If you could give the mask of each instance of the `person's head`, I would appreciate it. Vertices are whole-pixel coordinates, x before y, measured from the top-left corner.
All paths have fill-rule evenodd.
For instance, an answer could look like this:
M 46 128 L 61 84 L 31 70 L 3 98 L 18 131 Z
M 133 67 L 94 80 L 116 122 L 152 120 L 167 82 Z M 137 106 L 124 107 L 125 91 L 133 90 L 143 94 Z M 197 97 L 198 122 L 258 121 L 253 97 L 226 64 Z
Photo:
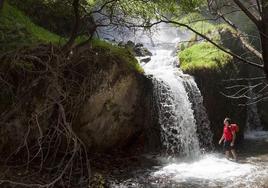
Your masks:
M 231 123 L 231 119 L 227 117 L 224 119 L 224 124 L 226 125 L 230 125 Z

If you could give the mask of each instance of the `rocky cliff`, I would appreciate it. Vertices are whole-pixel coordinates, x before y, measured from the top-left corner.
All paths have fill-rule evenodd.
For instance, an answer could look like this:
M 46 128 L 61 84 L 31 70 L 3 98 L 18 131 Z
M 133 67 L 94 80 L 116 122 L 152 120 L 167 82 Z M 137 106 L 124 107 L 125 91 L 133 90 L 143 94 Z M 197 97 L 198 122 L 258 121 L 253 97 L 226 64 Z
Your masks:
M 84 141 L 88 147 L 94 150 L 109 150 L 117 148 L 128 147 L 135 145 L 139 147 L 154 147 L 149 143 L 157 142 L 157 127 L 156 113 L 154 107 L 152 82 L 141 73 L 130 69 L 123 62 L 118 59 L 104 58 L 102 54 L 101 60 L 93 66 L 93 70 L 97 70 L 91 73 L 91 85 L 96 85 L 95 89 L 92 93 L 86 100 L 81 109 L 78 120 L 74 128 L 77 133 Z M 156 138 L 156 140 L 152 141 L 152 136 Z

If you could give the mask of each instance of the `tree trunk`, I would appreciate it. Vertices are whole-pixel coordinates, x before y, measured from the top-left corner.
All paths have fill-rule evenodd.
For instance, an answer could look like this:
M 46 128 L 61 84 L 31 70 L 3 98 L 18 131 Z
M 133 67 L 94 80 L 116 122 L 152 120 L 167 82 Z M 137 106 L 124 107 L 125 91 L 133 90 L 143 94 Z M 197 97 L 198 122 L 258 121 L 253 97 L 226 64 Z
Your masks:
M 263 5 L 262 18 L 262 23 L 260 31 L 261 41 L 262 49 L 262 53 L 264 65 L 264 72 L 266 75 L 267 80 L 268 78 L 268 5 L 264 6 Z
M 74 24 L 71 35 L 69 39 L 66 44 L 65 44 L 63 48 L 65 51 L 69 51 L 72 47 L 74 43 L 77 36 L 80 24 L 79 6 L 79 0 L 73 0 L 73 8 L 75 17 Z

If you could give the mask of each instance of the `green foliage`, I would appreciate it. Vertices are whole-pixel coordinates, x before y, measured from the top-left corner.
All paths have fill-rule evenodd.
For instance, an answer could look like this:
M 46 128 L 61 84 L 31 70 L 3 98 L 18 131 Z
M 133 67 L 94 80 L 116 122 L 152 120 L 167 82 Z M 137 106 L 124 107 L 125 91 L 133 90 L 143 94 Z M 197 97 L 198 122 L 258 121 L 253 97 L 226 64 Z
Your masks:
M 97 39 L 93 39 L 91 44 L 93 45 L 91 46 L 97 50 L 102 52 L 102 55 L 106 55 L 113 56 L 117 58 L 126 63 L 127 66 L 131 69 L 136 71 L 140 73 L 143 73 L 144 71 L 142 67 L 139 64 L 137 60 L 129 49 L 123 48 L 116 45 L 114 45 L 105 41 Z
M 199 13 L 195 12 L 192 13 L 187 14 L 189 15 L 184 16 L 180 19 L 178 21 L 180 22 L 188 25 L 200 33 L 204 34 L 208 34 L 221 28 L 232 28 L 226 24 L 218 23 L 220 22 L 209 21 L 209 18 Z
M 27 17 L 20 11 L 7 3 L 5 3 L 3 8 L 0 13 L 0 51 L 10 49 L 29 44 L 35 44 L 33 43 L 43 42 L 48 43 L 50 42 L 56 44 L 60 43 L 63 39 L 57 35 L 50 32 L 32 23 L 30 19 Z
M 232 57 L 224 52 L 221 51 L 211 44 L 207 42 L 203 42 L 196 44 L 188 48 L 187 48 L 179 53 L 180 65 L 181 69 L 185 71 L 187 71 L 195 69 L 217 69 L 223 66 L 231 61 Z
M 206 36 L 212 40 L 220 45 L 222 45 L 223 41 L 223 39 L 220 33 L 221 32 L 224 30 L 228 30 L 231 33 L 236 34 L 236 31 L 230 26 L 229 25 L 220 23 L 221 24 L 214 23 L 207 21 L 200 21 L 196 22 L 189 24 L 193 29 L 202 34 Z M 194 33 L 192 33 L 192 35 L 189 41 L 184 43 L 181 43 L 180 48 L 180 49 L 184 49 L 193 45 L 200 41 L 201 37 Z M 190 13 L 189 17 L 185 17 L 184 22 L 188 22 L 190 20 L 186 21 L 190 16 L 191 18 Z M 194 15 L 191 16 L 195 17 Z
M 126 19 L 128 23 L 134 20 L 133 24 L 138 22 L 135 22 L 138 20 L 144 24 L 142 25 L 150 25 L 150 22 L 154 22 L 157 20 L 164 19 L 163 15 L 172 19 L 176 19 L 183 15 L 187 15 L 191 12 L 200 12 L 200 7 L 203 7 L 206 1 L 204 0 L 168 0 L 170 1 L 164 0 L 145 0 L 147 1 L 141 0 L 121 0 L 108 7 L 106 11 L 112 13 L 116 12 L 119 14 L 124 15 L 125 18 L 129 18 L 131 19 Z M 123 21 L 120 19 L 117 20 Z
M 10 4 L 16 7 L 20 10 L 24 12 L 33 22 L 34 23 L 44 28 L 49 30 L 62 36 L 68 36 L 70 33 L 72 29 L 73 19 L 73 15 L 72 6 L 69 0 L 64 0 L 13 0 L 9 0 Z
M 207 1 L 201 0 L 181 0 L 180 2 L 179 0 L 179 5 L 181 10 L 185 12 L 192 12 L 198 9 L 203 6 L 206 2 Z M 177 2 L 176 0 L 175 2 Z
M 59 36 L 48 31 L 47 30 L 32 23 L 32 21 L 20 11 L 16 8 L 12 6 L 7 3 L 5 3 L 4 7 L 0 14 L 1 14 L 0 21 L 0 51 L 6 51 L 4 50 L 14 49 L 22 46 L 31 45 L 38 43 L 48 43 L 61 44 L 67 40 Z M 126 63 L 130 68 L 135 70 L 139 72 L 143 72 L 143 70 L 133 55 L 129 50 L 117 46 L 101 40 L 94 39 L 92 43 L 94 48 L 102 49 L 102 52 L 106 55 L 114 56 Z M 83 36 L 77 39 L 76 42 L 78 43 L 87 39 Z

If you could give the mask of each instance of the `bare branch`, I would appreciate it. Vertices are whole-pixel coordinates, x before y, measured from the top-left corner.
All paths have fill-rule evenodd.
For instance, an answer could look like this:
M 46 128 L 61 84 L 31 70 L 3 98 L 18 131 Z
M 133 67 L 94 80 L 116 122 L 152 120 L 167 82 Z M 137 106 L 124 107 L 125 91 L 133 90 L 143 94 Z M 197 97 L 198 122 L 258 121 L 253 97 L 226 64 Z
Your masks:
M 260 102 L 266 100 L 268 96 L 268 85 L 266 81 L 266 77 L 254 77 L 250 78 L 243 78 L 233 79 L 223 80 L 223 82 L 227 82 L 229 86 L 225 86 L 226 91 L 225 92 L 221 92 L 221 94 L 228 98 L 235 99 L 246 99 L 249 101 L 245 103 L 247 104 L 241 104 L 239 105 L 244 106 Z
M 260 4 L 260 1 L 258 0 L 256 0 L 257 5 L 259 13 L 260 13 L 261 16 L 262 13 L 262 8 Z
M 237 32 L 237 35 L 240 39 L 242 43 L 244 46 L 245 47 L 256 56 L 263 61 L 263 59 L 262 54 L 251 45 L 249 44 L 247 40 L 244 39 L 244 37 L 240 37 L 240 36 L 244 35 L 242 33 L 234 23 L 233 23 L 222 14 L 218 11 L 217 10 L 217 14 L 229 25 Z
M 222 80 L 223 82 L 227 82 L 240 81 L 244 81 L 248 82 L 249 81 L 264 80 L 267 78 L 265 77 L 255 77 L 253 78 L 240 78 L 234 79 Z
M 259 28 L 261 27 L 260 20 L 261 19 L 256 18 L 248 9 L 244 4 L 239 1 L 241 0 L 233 0 L 236 5 L 244 12 L 255 25 Z
M 89 14 L 99 13 L 100 12 L 109 4 L 119 1 L 120 0 L 111 0 L 106 2 L 97 10 L 91 11 Z

